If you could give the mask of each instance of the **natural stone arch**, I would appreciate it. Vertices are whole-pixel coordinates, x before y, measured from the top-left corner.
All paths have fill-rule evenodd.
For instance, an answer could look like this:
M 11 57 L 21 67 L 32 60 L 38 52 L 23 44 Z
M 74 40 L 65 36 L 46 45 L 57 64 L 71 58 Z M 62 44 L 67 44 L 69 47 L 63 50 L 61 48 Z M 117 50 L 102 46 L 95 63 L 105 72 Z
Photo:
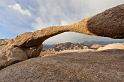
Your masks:
M 75 32 L 91 35 L 101 36 L 105 37 L 116 38 L 121 39 L 119 38 L 124 38 L 124 4 L 117 6 L 107 10 L 90 18 L 85 19 L 81 21 L 70 25 L 62 26 L 53 26 L 46 28 L 44 28 L 44 29 L 33 32 L 29 32 L 22 34 L 19 36 L 15 38 L 14 43 L 13 45 L 21 47 L 23 47 L 27 48 L 37 46 L 41 44 L 47 39 L 58 34 L 65 32 Z
M 5 47 L 0 51 L 5 53 L 6 54 L 0 53 L 4 56 L 0 58 L 2 58 L 6 55 L 11 55 L 15 56 L 17 54 L 14 52 L 18 52 L 17 50 L 21 51 L 23 54 L 23 50 L 26 56 L 25 57 L 29 58 L 38 56 L 40 53 L 42 48 L 41 47 L 42 43 L 47 39 L 58 34 L 65 32 L 76 32 L 85 34 L 90 35 L 102 36 L 104 37 L 117 38 L 119 39 L 124 38 L 124 4 L 117 6 L 107 10 L 97 15 L 87 19 L 85 19 L 81 21 L 70 25 L 62 26 L 53 26 L 40 30 L 33 32 L 29 32 L 22 34 L 18 36 L 13 40 L 9 40 L 5 45 Z M 5 65 L 2 64 L 4 63 L 0 63 L 4 66 L 8 65 L 8 60 L 6 57 Z M 18 61 L 18 58 L 17 60 L 13 60 L 13 62 L 10 62 L 9 65 L 13 63 Z M 13 51 L 14 50 L 13 54 L 11 51 L 11 50 Z M 8 51 L 10 49 L 11 49 L 9 53 Z M 8 56 L 8 58 L 10 57 L 12 56 Z M 20 58 L 19 56 L 19 60 L 20 62 Z M 7 51 L 8 53 L 6 53 Z

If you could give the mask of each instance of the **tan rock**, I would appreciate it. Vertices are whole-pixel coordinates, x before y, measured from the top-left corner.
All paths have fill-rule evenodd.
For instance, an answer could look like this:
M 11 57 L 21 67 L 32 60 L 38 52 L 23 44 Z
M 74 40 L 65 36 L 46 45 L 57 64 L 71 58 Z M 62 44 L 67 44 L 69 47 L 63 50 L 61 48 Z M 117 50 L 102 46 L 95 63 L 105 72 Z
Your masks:
M 28 32 L 20 35 L 15 38 L 15 40 L 14 45 L 17 46 L 26 47 L 24 48 L 28 47 L 26 48 L 38 46 L 40 45 L 47 39 L 58 34 L 69 31 L 66 27 L 58 26 L 52 26 L 54 27 L 44 28 L 44 29 L 33 32 Z
M 111 49 L 117 49 L 124 50 L 124 44 L 120 43 L 112 43 L 114 44 L 110 44 L 103 46 L 105 47 L 101 47 L 97 49 L 99 51 Z
M 6 45 L 7 44 L 9 40 L 4 39 L 0 39 L 0 46 Z
M 0 51 L 4 46 L 6 45 L 1 45 L 0 47 Z
M 124 51 L 114 50 L 108 50 L 110 51 L 94 52 L 89 52 L 85 53 L 83 52 L 63 53 L 52 56 L 42 57 L 44 58 L 39 57 L 30 59 L 13 65 L 7 67 L 1 70 L 0 71 L 0 82 L 123 82 L 124 80 L 123 76 L 124 74 Z
M 7 45 L 3 47 L 0 51 L 0 69 L 1 69 L 5 67 L 14 63 L 22 61 L 27 59 L 27 56 L 25 52 L 21 49 L 17 47 L 15 47 L 8 45 L 10 46 Z
M 97 49 L 104 46 L 105 45 L 99 44 L 92 44 L 90 47 L 90 48 L 95 49 Z

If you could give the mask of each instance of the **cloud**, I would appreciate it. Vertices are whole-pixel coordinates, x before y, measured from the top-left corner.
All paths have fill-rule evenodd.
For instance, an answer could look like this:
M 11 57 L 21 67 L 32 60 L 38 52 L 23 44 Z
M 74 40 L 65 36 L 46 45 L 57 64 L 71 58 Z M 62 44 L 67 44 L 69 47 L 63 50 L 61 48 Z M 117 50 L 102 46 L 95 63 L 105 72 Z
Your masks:
M 22 8 L 20 4 L 17 3 L 13 5 L 9 5 L 8 7 L 13 9 L 13 10 L 17 11 L 23 15 L 30 16 L 31 16 L 31 14 L 29 10 L 25 9 Z
M 19 34 L 26 32 L 32 31 L 33 30 L 31 25 L 34 20 L 33 15 L 31 10 L 22 4 L 18 2 L 16 1 L 18 0 L 11 0 L 11 2 L 8 0 L 0 0 L 0 38 L 8 38 L 12 37 L 10 38 L 14 37 L 13 38 Z M 30 3 L 29 5 L 31 6 Z M 25 13 L 22 12 L 24 11 Z M 16 5 L 17 4 L 19 5 Z
M 94 15 L 107 9 L 120 4 L 123 2 L 124 2 L 124 0 L 101 0 L 103 1 L 97 0 L 67 0 L 69 1 L 65 0 L 38 0 L 36 1 L 39 8 L 38 7 L 37 16 L 35 19 L 34 26 L 35 26 L 34 29 L 41 29 L 41 27 L 55 25 L 64 25 L 79 21 L 83 19 L 84 18 L 86 18 Z
M 124 0 L 86 0 L 85 3 L 86 1 L 86 5 L 89 12 L 88 11 L 89 15 L 94 15 L 98 13 L 103 12 L 105 10 L 110 8 L 121 4 L 124 3 Z
M 58 0 L 60 1 L 56 0 L 37 0 L 38 5 L 39 7 L 37 12 L 37 16 L 38 16 L 35 20 L 35 24 L 34 22 L 35 26 L 34 29 L 42 29 L 40 28 L 45 26 L 60 25 L 64 25 L 72 23 L 77 21 L 81 19 L 79 18 L 83 18 L 83 15 L 80 15 L 84 13 L 81 13 L 86 11 L 83 9 L 79 9 L 82 8 L 83 8 L 85 3 L 84 2 L 83 4 L 81 0 L 68 0 L 68 4 L 67 5 L 67 0 Z

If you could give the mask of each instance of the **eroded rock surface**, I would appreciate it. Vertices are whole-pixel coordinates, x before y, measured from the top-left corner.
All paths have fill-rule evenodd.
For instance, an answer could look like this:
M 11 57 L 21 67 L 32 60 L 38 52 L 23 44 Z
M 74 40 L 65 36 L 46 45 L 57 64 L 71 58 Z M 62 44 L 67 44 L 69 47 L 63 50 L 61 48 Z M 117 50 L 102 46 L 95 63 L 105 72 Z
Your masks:
M 15 41 L 13 45 L 21 47 L 25 47 L 26 48 L 38 46 L 42 44 L 45 40 L 51 37 L 64 32 L 68 32 L 69 30 L 67 26 L 67 28 L 62 26 L 55 26 L 51 27 L 45 28 L 44 29 L 33 32 L 28 32 L 20 35 L 15 38 Z
M 14 63 L 15 63 L 26 60 L 27 59 L 28 59 L 27 55 L 26 54 L 21 48 L 8 45 L 4 46 L 3 47 L 0 51 L 0 69 L 1 69 Z
M 0 46 L 2 46 L 7 44 L 9 40 L 5 39 L 0 39 Z
M 110 44 L 103 46 L 105 47 L 101 47 L 97 49 L 99 51 L 111 49 L 117 49 L 124 50 L 124 44 L 122 43 L 112 43 L 114 44 Z
M 65 53 L 60 53 L 53 56 L 39 57 L 27 60 L 13 65 L 7 67 L 1 70 L 0 71 L 0 82 L 123 82 L 124 80 L 123 76 L 124 74 L 124 51 L 114 50 L 108 50 L 110 51 L 94 52 L 89 52 L 85 53 L 81 52 Z
M 93 44 L 89 47 L 92 49 L 97 49 L 101 47 L 104 47 L 106 45 L 98 44 Z
M 12 39 L 10 40 L 3 40 L 1 41 L 0 50 L 0 69 L 2 69 L 6 67 L 15 63 L 23 61 L 28 59 L 31 58 L 39 56 L 42 49 L 42 46 L 41 45 L 33 47 L 27 48 L 23 48 L 16 46 L 12 45 L 14 44 L 14 40 Z
M 92 19 L 91 17 L 89 21 L 88 19 L 88 28 L 90 31 L 91 32 L 94 34 L 99 35 L 97 36 L 102 36 L 114 38 L 124 38 L 124 4 L 117 6 L 109 9 L 92 17 Z

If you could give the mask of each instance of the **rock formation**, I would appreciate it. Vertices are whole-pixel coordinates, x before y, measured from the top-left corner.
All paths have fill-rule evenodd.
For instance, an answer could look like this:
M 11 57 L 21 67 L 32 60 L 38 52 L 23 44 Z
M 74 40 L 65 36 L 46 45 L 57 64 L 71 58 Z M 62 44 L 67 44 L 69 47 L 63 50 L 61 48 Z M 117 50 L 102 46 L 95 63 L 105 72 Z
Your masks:
M 1 70 L 0 71 L 0 82 L 123 82 L 124 80 L 123 76 L 124 74 L 124 51 L 114 50 L 110 50 L 108 51 L 96 52 L 78 53 L 80 52 L 70 53 L 61 53 L 53 56 L 39 57 L 30 59 L 7 67 Z
M 4 68 L 5 67 L 18 62 L 23 61 L 27 59 L 28 59 L 28 58 L 26 54 L 21 48 L 8 45 L 5 46 L 4 45 L 2 49 L 0 49 L 0 69 Z
M 62 26 L 53 26 L 40 30 L 33 32 L 29 32 L 22 34 L 18 36 L 13 40 L 8 41 L 4 43 L 2 43 L 2 46 L 0 48 L 2 53 L 0 53 L 1 57 L 1 59 L 3 59 L 5 58 L 7 62 L 8 62 L 9 55 L 15 56 L 16 54 L 16 50 L 25 55 L 26 53 L 27 58 L 30 58 L 35 57 L 39 55 L 42 48 L 42 43 L 47 39 L 58 34 L 65 32 L 75 32 L 82 33 L 90 35 L 94 35 L 107 37 L 116 38 L 124 38 L 124 4 L 117 6 L 107 10 L 90 18 L 84 19 L 81 21 L 70 25 Z M 24 59 L 19 59 L 19 61 L 21 60 L 25 60 L 26 58 L 25 56 Z M 8 55 L 8 58 L 4 57 L 4 56 Z M 18 61 L 18 57 L 17 60 L 12 61 L 11 63 L 15 61 Z M 6 64 L 8 65 L 10 64 Z
M 54 26 L 52 27 L 44 28 L 44 29 L 33 32 L 28 32 L 20 35 L 15 38 L 14 46 L 25 47 L 26 48 L 27 46 L 27 48 L 36 46 L 40 45 L 47 39 L 51 37 L 64 32 L 68 32 L 70 30 L 66 27 L 62 26 Z
M 92 49 L 97 49 L 101 47 L 104 47 L 106 45 L 98 44 L 93 44 L 89 47 Z
M 0 46 L 5 45 L 7 44 L 9 40 L 5 39 L 0 39 Z
M 82 20 L 82 21 L 69 25 L 63 26 L 54 26 L 50 27 L 40 30 L 33 32 L 29 32 L 22 34 L 17 37 L 16 38 L 14 44 L 15 46 L 26 47 L 28 48 L 31 47 L 37 46 L 41 44 L 47 39 L 58 34 L 65 32 L 75 32 L 82 33 L 90 35 L 94 35 L 106 37 L 115 38 L 124 38 L 124 4 L 117 6 L 107 10 L 90 18 Z
M 103 46 L 105 47 L 101 47 L 97 49 L 99 51 L 111 49 L 117 49 L 124 50 L 124 44 L 120 43 L 112 43 L 114 44 L 110 44 Z
M 90 21 L 89 19 L 87 23 L 88 29 L 89 31 L 96 35 L 101 36 L 109 37 L 114 38 L 120 38 L 118 39 L 124 38 L 124 4 L 117 6 L 107 10 L 99 14 L 98 14 L 95 16 L 91 18 L 90 17 Z

